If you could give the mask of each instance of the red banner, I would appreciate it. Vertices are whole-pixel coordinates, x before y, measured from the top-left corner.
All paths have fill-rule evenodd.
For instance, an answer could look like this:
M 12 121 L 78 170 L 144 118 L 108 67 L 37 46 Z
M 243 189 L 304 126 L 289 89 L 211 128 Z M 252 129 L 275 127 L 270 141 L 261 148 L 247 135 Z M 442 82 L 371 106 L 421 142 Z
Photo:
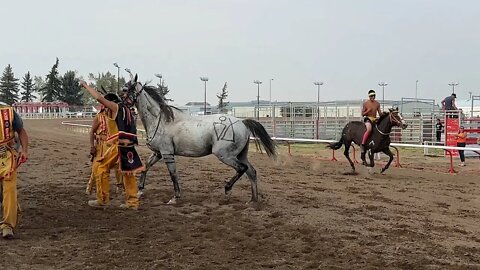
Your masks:
M 446 118 L 445 125 L 445 138 L 446 146 L 451 146 L 456 147 L 457 145 L 456 140 L 456 136 L 458 133 L 460 124 L 459 122 L 459 118 Z M 453 156 L 458 156 L 458 151 L 456 150 L 449 150 L 451 151 Z

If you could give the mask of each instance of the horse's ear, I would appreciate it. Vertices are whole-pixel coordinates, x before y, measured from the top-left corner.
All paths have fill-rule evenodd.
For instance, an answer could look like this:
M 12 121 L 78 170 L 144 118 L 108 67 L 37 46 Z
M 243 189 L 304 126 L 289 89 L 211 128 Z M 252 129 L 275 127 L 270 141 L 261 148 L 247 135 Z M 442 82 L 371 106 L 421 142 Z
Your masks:
M 389 111 L 390 113 L 393 112 L 393 108 L 389 108 Z
M 136 83 L 138 79 L 138 74 L 136 74 L 134 78 L 134 82 Z

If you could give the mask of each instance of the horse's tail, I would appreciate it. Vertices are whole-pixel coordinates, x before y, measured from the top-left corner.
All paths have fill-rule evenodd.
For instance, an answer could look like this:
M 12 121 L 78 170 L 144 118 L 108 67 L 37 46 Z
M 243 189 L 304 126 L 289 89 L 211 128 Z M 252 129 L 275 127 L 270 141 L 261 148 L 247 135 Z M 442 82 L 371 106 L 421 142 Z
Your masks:
M 335 142 L 328 144 L 328 146 L 330 149 L 337 150 L 341 148 L 344 143 L 344 140 L 342 136 L 341 139 L 337 142 Z
M 242 121 L 256 139 L 259 139 L 260 142 L 263 146 L 268 156 L 271 157 L 276 158 L 277 154 L 276 149 L 276 144 L 271 138 L 263 126 L 263 125 L 256 121 L 251 119 L 246 119 Z

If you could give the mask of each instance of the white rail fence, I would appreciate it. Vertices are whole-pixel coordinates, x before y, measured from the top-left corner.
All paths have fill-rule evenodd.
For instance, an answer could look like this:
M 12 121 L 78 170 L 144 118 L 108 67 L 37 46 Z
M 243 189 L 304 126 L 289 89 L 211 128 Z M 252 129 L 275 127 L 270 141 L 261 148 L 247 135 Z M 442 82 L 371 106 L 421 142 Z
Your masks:
M 448 155 L 450 159 L 450 166 L 448 172 L 452 173 L 456 173 L 456 172 L 453 166 L 453 159 L 452 150 L 457 150 L 471 151 L 480 155 L 480 148 L 464 147 L 439 146 L 431 145 L 407 144 L 405 143 L 392 143 L 389 145 L 396 150 L 396 158 L 394 166 L 397 167 L 402 167 L 400 163 L 400 154 L 398 148 L 411 148 L 432 149 L 437 149 L 445 151 Z M 288 152 L 291 156 L 291 143 L 332 143 L 337 141 L 335 140 L 309 139 L 290 138 L 282 137 L 272 137 L 273 140 L 281 142 L 286 142 L 288 146 Z M 73 121 L 63 121 L 62 124 L 70 127 L 77 128 L 81 132 L 88 132 L 91 126 L 85 124 L 73 123 Z M 140 137 L 144 140 L 146 137 L 146 132 L 142 129 L 138 129 Z M 332 160 L 336 161 L 335 154 L 335 150 L 332 150 Z M 76 122 L 89 121 L 91 120 L 74 120 Z M 353 146 L 353 154 L 355 155 L 355 149 Z M 355 161 L 355 156 L 353 158 Z

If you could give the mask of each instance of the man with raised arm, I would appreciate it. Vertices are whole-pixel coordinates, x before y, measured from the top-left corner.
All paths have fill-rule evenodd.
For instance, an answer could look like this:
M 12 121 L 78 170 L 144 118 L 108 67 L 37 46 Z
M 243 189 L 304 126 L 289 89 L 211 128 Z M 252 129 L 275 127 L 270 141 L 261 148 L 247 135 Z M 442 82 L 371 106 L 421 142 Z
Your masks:
M 139 205 L 139 201 L 137 195 L 138 190 L 136 180 L 134 173 L 143 170 L 143 165 L 134 147 L 138 142 L 136 135 L 136 125 L 131 114 L 130 109 L 113 94 L 112 98 L 106 98 L 90 86 L 84 81 L 79 82 L 98 102 L 105 106 L 107 116 L 105 117 L 106 125 L 108 132 L 104 145 L 106 149 L 102 157 L 98 158 L 99 165 L 95 174 L 96 180 L 100 182 L 96 186 L 97 199 L 87 202 L 90 207 L 103 208 L 109 205 L 109 179 L 110 171 L 118 161 L 122 172 L 127 203 L 120 205 L 121 208 L 138 209 Z

